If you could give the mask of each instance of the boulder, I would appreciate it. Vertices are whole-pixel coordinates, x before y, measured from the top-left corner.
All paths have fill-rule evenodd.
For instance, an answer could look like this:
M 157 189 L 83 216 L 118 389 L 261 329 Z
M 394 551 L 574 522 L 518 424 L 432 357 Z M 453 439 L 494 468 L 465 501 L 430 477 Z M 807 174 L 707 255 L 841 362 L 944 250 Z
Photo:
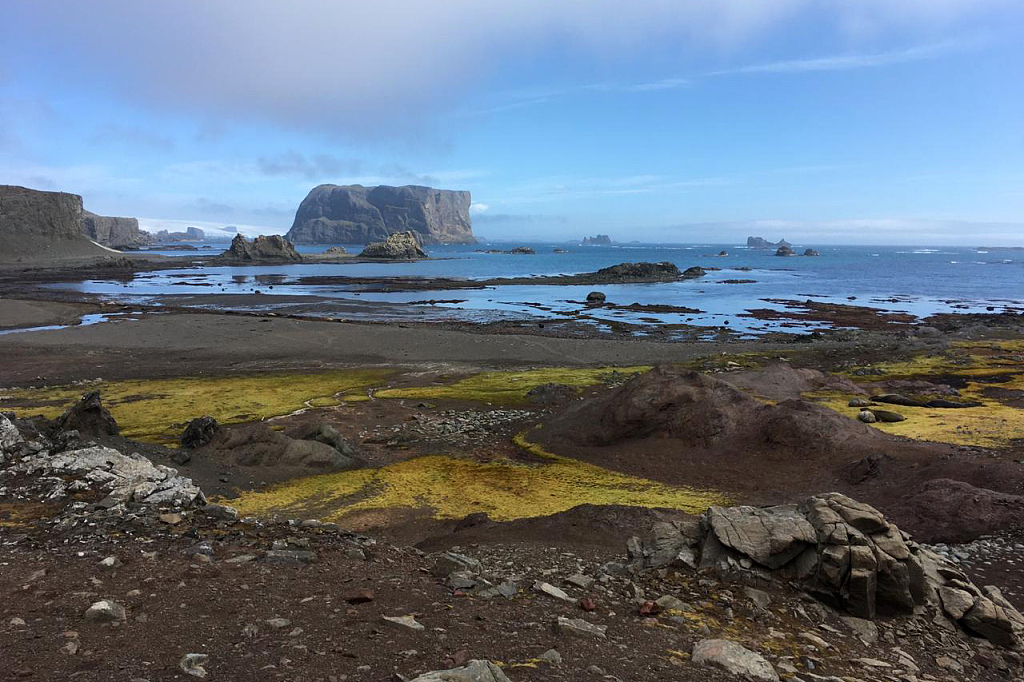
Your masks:
M 119 428 L 115 420 L 108 410 L 103 405 L 99 391 L 92 391 L 82 396 L 80 400 L 69 408 L 55 420 L 55 426 L 57 431 L 78 431 L 79 434 L 89 436 L 115 436 L 119 434 Z
M 360 254 L 360 257 L 400 260 L 414 260 L 427 258 L 427 254 L 422 249 L 417 235 L 412 231 L 390 234 L 384 242 L 369 243 Z
M 219 428 L 218 422 L 211 416 L 202 416 L 191 420 L 182 434 L 180 441 L 181 447 L 189 449 L 194 449 L 199 448 L 209 443 L 215 436 Z
M 346 455 L 330 445 L 316 440 L 295 439 L 273 430 L 265 423 L 253 423 L 234 426 L 223 426 L 217 430 L 213 438 L 197 450 L 213 460 L 231 462 L 243 466 L 293 467 L 321 471 L 329 471 L 353 468 L 358 465 L 354 458 Z
M 511 682 L 499 667 L 490 661 L 480 660 L 471 660 L 467 665 L 458 668 L 428 672 L 414 678 L 409 682 Z
M 217 260 L 229 262 L 293 262 L 302 260 L 302 256 L 296 252 L 293 243 L 278 235 L 260 235 L 251 240 L 247 240 L 242 234 L 236 234 L 231 243 L 230 247 L 219 256 Z
M 24 440 L 16 426 L 4 415 L 0 413 L 0 463 L 4 462 L 12 458 L 15 454 L 18 447 Z
M 716 667 L 740 679 L 756 682 L 779 682 L 780 678 L 770 663 L 759 654 L 748 649 L 737 643 L 722 639 L 707 639 L 697 642 L 693 647 L 691 660 L 694 664 Z
M 552 383 L 547 383 L 535 387 L 529 390 L 526 395 L 529 402 L 536 405 L 554 405 L 563 404 L 572 400 L 578 397 L 578 392 L 576 388 L 564 384 Z
M 1017 646 L 1024 631 L 1024 617 L 993 587 L 977 588 L 960 569 L 909 539 L 877 510 L 837 492 L 813 496 L 796 506 L 711 508 L 700 517 L 698 526 L 658 523 L 646 539 L 631 538 L 627 544 L 628 559 L 636 570 L 691 564 L 680 559 L 693 556 L 700 567 L 713 569 L 722 574 L 737 576 L 746 573 L 797 581 L 810 593 L 860 619 L 871 620 L 878 614 L 909 614 L 922 607 L 929 608 L 968 631 L 1001 646 Z
M 102 600 L 92 604 L 86 611 L 84 615 L 84 619 L 89 622 L 105 623 L 126 620 L 126 612 L 123 606 L 115 602 L 108 600 Z
M 586 300 L 587 304 L 596 305 L 604 304 L 606 300 L 606 295 L 602 292 L 597 291 L 593 291 L 587 294 Z
M 385 240 L 392 234 L 410 231 L 415 233 L 421 244 L 472 244 L 476 242 L 472 232 L 469 210 L 471 202 L 470 193 L 465 191 L 439 190 L 423 186 L 377 187 L 321 185 L 311 190 L 298 208 L 293 224 L 286 237 L 296 243 L 357 243 L 366 244 Z

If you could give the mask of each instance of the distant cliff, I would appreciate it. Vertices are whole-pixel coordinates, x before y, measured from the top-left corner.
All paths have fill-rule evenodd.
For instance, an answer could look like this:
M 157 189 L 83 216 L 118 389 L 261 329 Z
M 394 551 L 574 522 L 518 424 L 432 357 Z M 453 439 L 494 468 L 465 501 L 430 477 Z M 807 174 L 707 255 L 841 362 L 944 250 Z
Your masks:
M 153 243 L 153 237 L 147 232 L 140 230 L 138 220 L 134 218 L 101 216 L 89 211 L 83 211 L 81 225 L 82 233 L 89 238 L 105 246 L 117 249 L 128 248 L 136 248 Z
M 292 226 L 285 237 L 296 243 L 359 243 L 384 242 L 390 234 L 408 231 L 416 232 L 423 244 L 475 244 L 469 215 L 470 193 L 465 191 L 440 190 L 422 186 L 378 187 L 321 185 L 314 188 L 300 204 Z
M 769 248 L 790 247 L 793 246 L 784 239 L 774 243 L 768 241 L 762 237 L 757 237 L 751 236 L 747 238 L 747 246 L 753 248 Z
M 39 191 L 18 186 L 0 185 L 0 261 L 35 261 L 66 258 L 81 258 L 95 256 L 109 256 L 112 252 L 90 240 L 82 234 L 82 222 L 83 212 L 81 196 L 67 193 Z
M 199 241 L 205 240 L 205 232 L 199 228 L 190 226 L 183 232 L 170 232 L 166 229 L 156 232 L 156 239 L 162 242 Z
M 601 234 L 597 234 L 592 237 L 588 236 L 583 238 L 581 242 L 582 245 L 610 245 L 612 242 L 611 238 L 607 235 Z

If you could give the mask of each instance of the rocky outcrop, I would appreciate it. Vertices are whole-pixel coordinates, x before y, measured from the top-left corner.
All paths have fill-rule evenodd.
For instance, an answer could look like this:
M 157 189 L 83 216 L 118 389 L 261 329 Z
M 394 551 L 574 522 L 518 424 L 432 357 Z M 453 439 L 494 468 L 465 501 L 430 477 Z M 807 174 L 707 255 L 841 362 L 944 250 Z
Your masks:
M 0 185 L 0 261 L 24 260 L 29 261 L 111 255 L 111 251 L 95 243 L 82 234 L 82 198 L 77 195 L 60 192 L 44 192 L 17 186 Z
M 625 280 L 663 280 L 681 277 L 683 274 L 676 265 L 670 262 L 659 262 L 655 263 L 643 262 L 626 262 L 600 269 L 593 275 L 606 281 Z
M 253 467 L 259 466 L 284 467 L 330 471 L 352 468 L 358 465 L 354 458 L 340 452 L 334 447 L 318 440 L 293 439 L 282 433 L 271 430 L 265 422 L 217 428 L 211 439 L 196 451 L 216 461 L 231 462 L 242 466 Z
M 584 245 L 611 245 L 612 241 L 608 235 L 598 234 L 597 235 L 584 237 L 580 244 Z
M 710 569 L 722 575 L 771 577 L 800 583 L 809 593 L 860 618 L 873 619 L 878 614 L 909 614 L 922 607 L 999 646 L 1017 646 L 1024 631 L 1024 617 L 993 587 L 978 588 L 963 572 L 937 554 L 916 543 L 872 507 L 836 492 L 811 497 L 798 505 L 766 507 L 712 507 L 695 522 L 657 523 L 648 539 L 631 538 L 627 546 L 630 563 L 638 569 L 668 566 Z
M 116 249 L 130 249 L 150 245 L 155 241 L 149 233 L 139 229 L 139 224 L 136 218 L 102 216 L 84 210 L 81 225 L 82 232 L 86 237 L 103 245 Z
M 219 256 L 217 260 L 232 262 L 290 262 L 301 261 L 302 257 L 295 249 L 293 244 L 280 235 L 260 235 L 251 240 L 246 239 L 243 235 L 237 234 L 233 239 L 229 248 Z
M 386 240 L 390 234 L 408 231 L 416 233 L 422 244 L 471 244 L 476 242 L 472 232 L 469 210 L 471 200 L 469 191 L 440 190 L 422 186 L 378 187 L 320 185 L 312 190 L 298 207 L 293 224 L 286 237 L 296 243 L 368 243 Z
M 95 436 L 114 436 L 119 434 L 119 428 L 115 420 L 108 410 L 103 405 L 99 391 L 92 391 L 82 396 L 80 400 L 58 417 L 54 424 L 57 431 L 77 431 L 80 435 Z
M 399 260 L 415 260 L 427 258 L 427 255 L 420 246 L 417 233 L 408 231 L 389 235 L 385 241 L 368 244 L 360 254 L 360 257 Z
M 761 237 L 748 236 L 746 244 L 750 248 L 775 248 L 785 246 L 792 246 L 787 241 L 783 239 L 778 242 L 773 243 Z
M 803 252 L 803 256 L 811 257 L 820 256 L 820 253 L 814 249 L 808 248 Z
M 796 255 L 794 250 L 788 245 L 782 245 L 784 246 L 779 246 L 774 255 L 777 256 L 792 256 Z

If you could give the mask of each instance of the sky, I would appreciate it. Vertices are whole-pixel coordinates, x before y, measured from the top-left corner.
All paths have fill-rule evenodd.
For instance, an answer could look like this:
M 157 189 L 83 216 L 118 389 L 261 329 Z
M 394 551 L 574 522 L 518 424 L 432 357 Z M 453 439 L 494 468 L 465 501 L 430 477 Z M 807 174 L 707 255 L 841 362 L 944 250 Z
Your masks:
M 730 243 L 751 234 L 805 243 L 1024 245 L 1024 2 L 1008 0 L 379 0 L 373 3 L 319 0 L 88 0 L 4 0 L 0 5 L 0 183 L 82 194 L 86 208 L 100 214 L 137 216 L 145 228 L 237 225 L 246 233 L 284 233 L 300 201 L 316 184 L 417 184 L 472 191 L 474 232 L 490 239 L 562 241 L 602 232 L 619 241 Z

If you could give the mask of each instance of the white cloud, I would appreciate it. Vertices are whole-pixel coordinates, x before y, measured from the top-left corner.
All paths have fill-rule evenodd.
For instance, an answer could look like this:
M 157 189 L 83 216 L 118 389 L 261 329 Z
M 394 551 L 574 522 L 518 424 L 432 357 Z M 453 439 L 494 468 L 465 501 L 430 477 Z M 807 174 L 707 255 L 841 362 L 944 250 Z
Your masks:
M 645 54 L 659 46 L 706 47 L 716 51 L 743 44 L 802 12 L 853 32 L 888 31 L 900 26 L 916 30 L 926 24 L 948 24 L 969 13 L 1012 4 L 1005 0 L 770 0 L 635 0 L 625 9 L 619 0 L 438 0 L 429 3 L 391 0 L 363 3 L 328 0 L 147 0 L 89 0 L 6 0 L 0 4 L 0 27 L 19 27 L 0 39 L 0 59 L 11 74 L 48 70 L 66 82 L 87 83 L 94 92 L 112 93 L 128 101 L 162 110 L 198 112 L 212 122 L 262 118 L 291 127 L 360 135 L 403 129 L 407 134 L 423 124 L 429 113 L 459 107 L 473 86 L 504 65 L 526 61 L 556 48 L 568 58 L 608 63 Z M 679 87 L 679 78 L 636 84 L 641 90 Z
M 484 213 L 490 208 L 488 204 L 480 202 L 471 203 L 470 210 L 471 213 Z

